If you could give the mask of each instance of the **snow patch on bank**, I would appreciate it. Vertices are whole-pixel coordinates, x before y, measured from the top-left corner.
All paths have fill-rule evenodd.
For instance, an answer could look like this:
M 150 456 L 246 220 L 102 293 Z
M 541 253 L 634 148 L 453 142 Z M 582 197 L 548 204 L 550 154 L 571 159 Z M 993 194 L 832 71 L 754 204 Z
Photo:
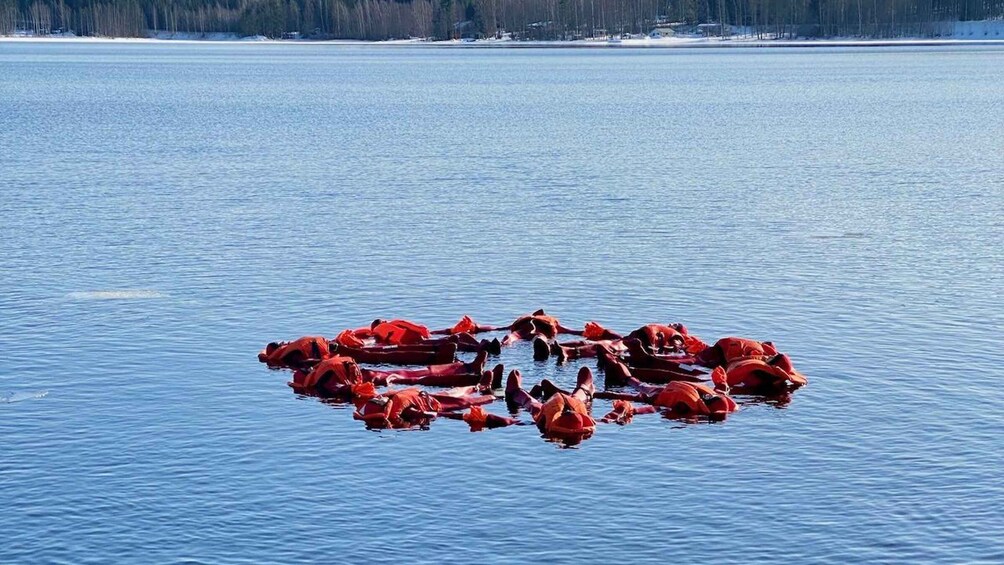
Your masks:
M 165 41 L 184 43 L 217 42 L 222 43 L 234 43 L 263 42 L 280 43 L 280 41 L 270 39 L 262 35 L 250 36 L 242 36 L 236 33 L 222 32 L 205 33 L 191 32 L 172 32 L 147 30 L 145 37 L 78 36 L 71 32 L 57 34 L 37 35 L 25 32 L 21 32 L 10 35 L 0 35 L 0 41 L 49 42 L 60 42 L 65 41 L 103 43 L 149 43 Z
M 233 41 L 244 40 L 244 38 L 238 34 L 234 33 L 222 32 L 201 33 L 195 32 L 175 32 L 147 30 L 147 39 L 166 40 L 197 41 Z
M 935 31 L 936 37 L 946 37 L 954 39 L 989 40 L 1004 39 L 1004 20 L 984 20 L 980 21 L 942 22 L 935 24 Z

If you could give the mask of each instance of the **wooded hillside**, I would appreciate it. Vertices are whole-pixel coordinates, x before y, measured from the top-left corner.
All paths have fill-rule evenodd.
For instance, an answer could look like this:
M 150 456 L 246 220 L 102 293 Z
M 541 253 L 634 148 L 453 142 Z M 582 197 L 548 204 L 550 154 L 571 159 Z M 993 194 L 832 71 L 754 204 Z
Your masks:
M 0 35 L 26 31 L 37 34 L 71 30 L 78 35 L 144 36 L 147 29 L 174 32 L 228 32 L 277 38 L 293 31 L 310 38 L 382 39 L 416 37 L 446 38 L 496 36 L 508 31 L 517 38 L 540 39 L 571 39 L 630 33 L 648 33 L 657 23 L 680 22 L 693 25 L 711 23 L 739 26 L 746 32 L 763 37 L 792 36 L 859 36 L 866 37 L 925 36 L 936 34 L 934 22 L 1004 18 L 1004 0 L 0 0 Z

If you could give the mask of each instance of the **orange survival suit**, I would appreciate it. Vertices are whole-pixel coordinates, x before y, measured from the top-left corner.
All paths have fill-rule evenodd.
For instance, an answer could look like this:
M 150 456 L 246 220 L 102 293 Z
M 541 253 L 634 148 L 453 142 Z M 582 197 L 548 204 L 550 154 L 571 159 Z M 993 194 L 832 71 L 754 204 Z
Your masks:
M 297 370 L 288 384 L 298 393 L 318 393 L 329 396 L 350 396 L 358 400 L 367 400 L 377 395 L 374 385 L 370 382 L 365 382 L 358 364 L 352 358 L 336 355 L 323 360 L 310 371 Z
M 773 344 L 769 342 L 761 342 L 751 339 L 735 337 L 727 337 L 719 340 L 713 345 L 696 354 L 694 358 L 695 363 L 708 367 L 724 366 L 736 361 L 752 358 L 765 358 L 774 356 L 778 353 Z
M 272 367 L 283 367 L 302 362 L 309 359 L 325 359 L 331 355 L 328 342 L 323 336 L 306 336 L 284 344 L 270 343 L 263 352 L 258 355 L 259 361 L 263 362 Z
M 531 314 L 517 318 L 510 326 L 511 331 L 520 333 L 531 334 L 539 334 L 551 339 L 555 338 L 558 335 L 560 324 L 557 318 L 545 314 L 543 310 L 539 310 Z
M 402 345 L 418 343 L 430 337 L 430 333 L 427 327 L 407 320 L 399 320 L 382 321 L 373 326 L 372 331 L 374 338 L 380 343 L 390 345 Z
M 729 397 L 703 385 L 679 381 L 673 381 L 664 386 L 652 401 L 653 405 L 666 408 L 682 415 L 724 415 L 733 412 L 737 409 L 736 403 Z
M 767 360 L 760 358 L 752 358 L 742 359 L 730 363 L 725 367 L 717 367 L 712 374 L 712 379 L 716 385 L 722 385 L 743 390 L 777 390 L 789 387 L 799 387 L 807 384 L 807 378 L 794 368 L 788 356 L 781 354 Z
M 595 422 L 591 416 L 585 403 L 576 397 L 558 391 L 546 401 L 534 417 L 535 423 L 543 433 L 553 435 L 571 435 L 591 433 L 595 430 Z
M 369 399 L 352 415 L 355 419 L 364 421 L 368 427 L 379 428 L 405 428 L 426 423 L 430 417 L 423 413 L 436 412 L 441 411 L 441 403 L 427 393 L 416 388 L 407 388 L 387 392 L 386 394 Z

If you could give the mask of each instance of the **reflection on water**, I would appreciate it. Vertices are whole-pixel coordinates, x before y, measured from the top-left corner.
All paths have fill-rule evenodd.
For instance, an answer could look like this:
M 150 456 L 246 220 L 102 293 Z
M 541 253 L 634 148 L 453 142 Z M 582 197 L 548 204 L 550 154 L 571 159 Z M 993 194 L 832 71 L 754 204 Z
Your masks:
M 810 234 L 809 237 L 813 239 L 860 239 L 869 237 L 868 234 L 860 232 L 847 232 L 840 234 Z
M 10 392 L 0 396 L 0 403 L 11 403 L 44 398 L 48 395 L 48 391 L 39 391 L 35 392 Z
M 792 394 L 789 392 L 783 392 L 769 395 L 732 395 L 733 399 L 742 407 L 749 407 L 763 405 L 781 409 L 785 408 L 792 402 Z

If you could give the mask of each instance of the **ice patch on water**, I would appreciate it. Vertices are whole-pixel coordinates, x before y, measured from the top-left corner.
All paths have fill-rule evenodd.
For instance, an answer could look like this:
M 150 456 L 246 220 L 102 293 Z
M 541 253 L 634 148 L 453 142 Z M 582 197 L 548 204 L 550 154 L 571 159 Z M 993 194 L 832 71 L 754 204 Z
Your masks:
M 68 294 L 66 298 L 84 300 L 118 300 L 141 299 L 150 299 L 163 298 L 167 296 L 166 294 L 155 290 L 132 289 L 130 290 L 114 290 L 73 292 Z
M 7 403 L 21 402 L 21 401 L 44 398 L 48 395 L 48 391 L 38 391 L 36 392 L 26 392 L 8 393 L 0 397 L 0 404 Z

